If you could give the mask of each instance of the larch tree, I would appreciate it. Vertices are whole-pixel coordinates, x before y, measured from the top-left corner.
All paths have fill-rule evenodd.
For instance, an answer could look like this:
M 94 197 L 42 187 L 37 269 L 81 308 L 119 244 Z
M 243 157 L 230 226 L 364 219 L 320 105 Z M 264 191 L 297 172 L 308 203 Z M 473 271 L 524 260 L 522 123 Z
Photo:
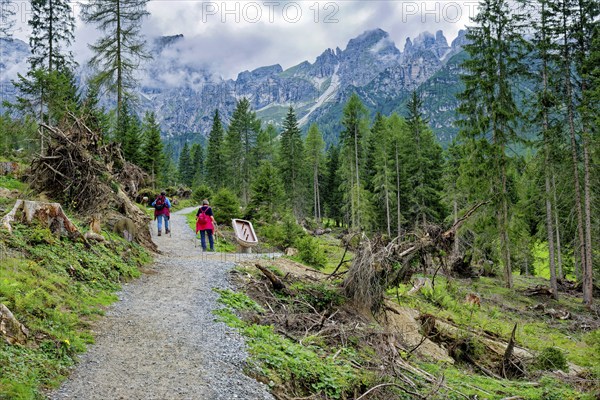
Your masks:
M 326 217 L 331 219 L 335 222 L 336 226 L 341 226 L 343 219 L 342 207 L 343 199 L 343 194 L 341 190 L 342 183 L 341 182 L 342 179 L 340 175 L 340 150 L 338 146 L 333 145 L 328 149 L 326 159 L 326 168 L 323 194 L 324 208 L 324 213 Z
M 274 166 L 271 161 L 266 160 L 262 160 L 259 165 L 256 177 L 252 184 L 251 198 L 246 210 L 247 217 L 267 223 L 275 221 L 280 218 L 285 207 L 285 193 L 279 171 Z
M 408 128 L 405 120 L 394 112 L 387 120 L 387 128 L 389 132 L 391 150 L 392 154 L 394 189 L 396 195 L 395 203 L 396 207 L 395 213 L 396 217 L 396 235 L 401 236 L 403 232 L 404 214 L 408 214 L 408 195 L 409 191 L 407 175 L 405 143 L 408 141 Z
M 370 131 L 370 147 L 369 152 L 372 159 L 372 171 L 373 175 L 371 181 L 372 190 L 375 201 L 374 206 L 378 205 L 378 211 L 382 209 L 384 212 L 378 212 L 379 216 L 376 221 L 382 220 L 388 237 L 392 237 L 392 227 L 393 209 L 395 197 L 394 165 L 392 148 L 391 131 L 388 126 L 387 121 L 378 112 Z
M 261 129 L 257 136 L 255 149 L 254 150 L 254 166 L 258 168 L 262 161 L 268 161 L 274 164 L 275 158 L 275 152 L 274 139 L 277 135 L 276 128 L 271 124 L 267 124 L 266 129 Z
M 146 50 L 146 44 L 141 33 L 141 22 L 149 14 L 146 8 L 148 0 L 92 0 L 82 4 L 81 18 L 87 23 L 95 24 L 105 34 L 89 47 L 94 53 L 89 64 L 97 70 L 94 80 L 101 86 L 106 88 L 112 93 L 116 94 L 117 116 L 118 120 L 122 104 L 127 97 L 132 97 L 137 81 L 134 74 L 140 67 L 142 61 L 149 59 L 150 55 Z
M 483 0 L 479 2 L 478 14 L 473 20 L 476 25 L 470 28 L 467 37 L 471 42 L 464 47 L 470 57 L 462 64 L 466 73 L 461 77 L 466 89 L 459 96 L 460 101 L 459 112 L 464 116 L 461 122 L 461 135 L 471 138 L 480 138 L 479 144 L 486 145 L 476 148 L 488 153 L 489 165 L 490 192 L 484 196 L 492 200 L 495 208 L 501 255 L 507 287 L 512 288 L 513 284 L 509 234 L 510 206 L 507 184 L 507 147 L 518 140 L 517 125 L 520 112 L 515 99 L 515 89 L 512 83 L 525 72 L 524 53 L 524 40 L 521 33 L 523 17 L 518 3 L 510 3 L 506 0 Z

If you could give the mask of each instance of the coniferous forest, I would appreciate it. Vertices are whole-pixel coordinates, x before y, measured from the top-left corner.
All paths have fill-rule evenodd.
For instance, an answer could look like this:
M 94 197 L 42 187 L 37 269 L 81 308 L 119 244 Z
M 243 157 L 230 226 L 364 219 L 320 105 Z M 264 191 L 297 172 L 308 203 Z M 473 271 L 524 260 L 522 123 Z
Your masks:
M 335 140 L 326 142 L 318 123 L 301 126 L 295 109 L 290 106 L 280 128 L 260 120 L 247 97 L 239 100 L 230 119 L 224 120 L 222 110 L 214 109 L 211 132 L 166 139 L 155 113 L 137 114 L 136 73 L 151 56 L 140 33 L 148 0 L 91 0 L 82 7 L 82 21 L 102 31 L 102 37 L 89 45 L 94 54 L 88 65 L 97 72 L 83 83 L 74 78 L 77 65 L 70 50 L 75 28 L 71 3 L 64 0 L 32 0 L 29 70 L 13 82 L 19 95 L 0 119 L 0 157 L 5 163 L 15 162 L 67 174 L 54 164 L 43 164 L 56 155 L 56 132 L 79 130 L 93 133 L 92 144 L 85 142 L 88 156 L 103 164 L 108 158 L 89 149 L 111 149 L 121 154 L 122 174 L 140 174 L 139 186 L 122 189 L 137 200 L 167 189 L 168 196 L 189 197 L 197 204 L 208 197 L 225 225 L 230 216 L 252 220 L 261 235 L 283 249 L 299 245 L 292 238 L 300 232 L 331 229 L 347 239 L 345 248 L 355 252 L 355 265 L 368 260 L 358 249 L 369 247 L 371 275 L 345 275 L 343 291 L 350 297 L 372 301 L 364 306 L 379 311 L 383 301 L 352 286 L 367 278 L 384 293 L 409 282 L 412 275 L 422 273 L 435 281 L 437 273 L 465 279 L 491 275 L 511 293 L 524 290 L 515 281 L 516 277 L 541 277 L 548 288 L 547 295 L 558 302 L 568 287 L 597 324 L 600 270 L 600 3 L 593 0 L 479 1 L 478 13 L 468 29 L 456 117 L 458 133 L 449 145 L 440 144 L 424 112 L 422 93 L 412 91 L 404 112 L 387 114 L 369 108 L 356 92 L 342 106 Z M 50 196 L 72 214 L 89 211 L 74 191 L 75 185 L 61 185 Z M 591 373 L 589 393 L 598 393 L 598 359 Z M 11 37 L 11 15 L 7 11 L 0 36 Z M 39 189 L 39 176 L 32 170 L 22 180 L 34 179 L 31 190 Z M 9 298 L 7 286 L 0 277 L 0 303 Z M 599 352 L 598 325 L 588 327 L 597 337 L 592 352 Z M 386 262 L 381 254 L 384 248 L 399 257 Z

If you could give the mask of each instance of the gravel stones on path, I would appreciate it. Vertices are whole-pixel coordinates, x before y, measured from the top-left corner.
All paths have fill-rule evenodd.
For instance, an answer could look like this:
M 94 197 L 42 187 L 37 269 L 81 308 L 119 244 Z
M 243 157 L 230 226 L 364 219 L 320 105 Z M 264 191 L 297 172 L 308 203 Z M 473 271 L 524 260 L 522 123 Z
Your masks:
M 163 253 L 140 279 L 125 285 L 119 295 L 120 301 L 113 305 L 94 326 L 96 341 L 81 358 L 70 378 L 57 390 L 47 395 L 50 400 L 73 399 L 142 399 L 147 400 L 188 399 L 192 400 L 273 399 L 266 386 L 244 375 L 242 371 L 246 357 L 243 339 L 236 331 L 215 320 L 212 310 L 221 307 L 217 302 L 218 294 L 211 289 L 229 287 L 227 272 L 234 266 L 233 262 L 220 260 L 217 253 L 210 257 L 201 254 L 201 249 L 194 247 L 194 233 L 186 224 L 184 214 L 192 209 L 187 209 L 171 215 L 172 235 L 156 236 L 156 224 L 152 224 L 153 239 Z

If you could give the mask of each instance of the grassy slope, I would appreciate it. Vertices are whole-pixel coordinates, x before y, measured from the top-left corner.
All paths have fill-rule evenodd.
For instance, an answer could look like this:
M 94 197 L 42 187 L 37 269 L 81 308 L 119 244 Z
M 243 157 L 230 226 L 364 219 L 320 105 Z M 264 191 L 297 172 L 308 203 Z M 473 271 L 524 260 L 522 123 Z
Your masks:
M 435 289 L 422 289 L 420 293 L 410 296 L 406 294 L 410 288 L 403 286 L 389 292 L 389 296 L 396 299 L 400 304 L 417 310 L 422 314 L 431 314 L 443 320 L 448 320 L 460 327 L 476 332 L 485 330 L 507 340 L 515 323 L 519 323 L 516 338 L 517 344 L 530 349 L 536 354 L 548 347 L 556 347 L 564 353 L 568 361 L 584 368 L 597 376 L 600 371 L 600 331 L 587 332 L 578 328 L 578 318 L 591 316 L 583 307 L 579 298 L 563 294 L 558 302 L 544 298 L 529 297 L 522 293 L 523 289 L 548 284 L 543 278 L 515 276 L 515 291 L 504 288 L 500 279 L 482 278 L 474 280 L 450 280 L 437 276 Z M 293 363 L 289 358 L 302 357 L 322 361 L 319 367 L 328 370 L 331 375 L 331 386 L 322 381 L 307 383 L 314 388 L 311 393 L 326 393 L 329 398 L 344 398 L 344 393 L 351 393 L 359 387 L 365 388 L 390 379 L 356 367 L 369 363 L 369 353 L 376 350 L 361 348 L 348 344 L 341 349 L 336 347 L 332 348 L 317 337 L 313 337 L 299 350 L 295 342 L 277 334 L 277 328 L 262 328 L 253 321 L 252 317 L 240 319 L 227 311 L 219 311 L 219 317 L 239 329 L 250 341 L 250 352 L 257 365 L 258 375 L 272 384 L 275 389 L 291 375 L 297 379 L 304 374 L 308 375 L 312 367 Z M 433 364 L 406 354 L 400 354 L 406 360 L 440 378 L 444 377 L 446 384 L 465 395 L 485 399 L 499 399 L 510 396 L 519 395 L 526 399 L 591 399 L 595 397 L 590 388 L 576 388 L 552 374 L 539 370 L 533 365 L 529 365 L 530 380 L 499 380 L 476 373 L 472 366 L 459 363 L 455 365 Z M 570 320 L 556 320 L 532 308 L 542 302 L 546 308 L 566 310 L 578 317 Z M 222 301 L 232 310 L 242 311 L 241 315 L 247 317 L 249 312 L 247 302 L 241 305 L 231 300 L 232 294 L 222 293 Z M 336 363 L 330 364 L 331 357 L 336 353 L 345 355 L 345 362 L 354 363 L 355 368 L 339 370 Z M 464 301 L 467 293 L 478 293 L 481 298 L 481 308 L 467 306 Z M 443 390 L 435 398 L 465 398 L 455 392 Z M 335 258 L 328 261 L 328 270 L 340 261 L 342 250 L 338 248 Z M 331 247 L 331 238 L 318 238 L 322 245 Z M 288 350 L 271 344 L 287 340 Z M 588 374 L 589 382 L 593 384 L 593 377 Z M 244 269 L 244 273 L 254 273 L 249 269 Z M 413 381 L 418 382 L 418 377 L 413 376 Z
M 0 301 L 12 311 L 15 317 L 29 329 L 29 340 L 25 346 L 12 346 L 0 341 L 0 399 L 32 399 L 43 398 L 43 391 L 47 388 L 56 387 L 66 376 L 78 353 L 82 352 L 93 340 L 90 328 L 94 320 L 103 313 L 104 307 L 117 300 L 115 293 L 122 282 L 140 276 L 139 267 L 151 261 L 150 255 L 142 248 L 111 234 L 103 233 L 108 243 L 94 245 L 92 250 L 86 249 L 83 243 L 53 236 L 47 228 L 35 225 L 27 226 L 16 223 L 12 235 L 0 228 Z M 0 186 L 25 189 L 20 182 L 6 178 L 0 178 Z M 1 199 L 0 206 L 8 210 L 15 200 Z M 77 220 L 71 217 L 77 225 Z

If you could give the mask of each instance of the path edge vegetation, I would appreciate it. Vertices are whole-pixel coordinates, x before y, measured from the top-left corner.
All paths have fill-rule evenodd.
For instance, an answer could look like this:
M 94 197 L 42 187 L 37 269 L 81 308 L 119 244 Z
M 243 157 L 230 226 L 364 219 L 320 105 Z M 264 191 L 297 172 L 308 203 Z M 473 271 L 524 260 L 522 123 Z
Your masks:
M 0 341 L 0 399 L 43 399 L 47 391 L 57 387 L 68 376 L 78 357 L 94 340 L 92 329 L 94 325 L 104 314 L 106 307 L 118 300 L 117 293 L 125 283 L 139 277 L 153 258 L 152 253 L 136 243 L 125 240 L 121 234 L 103 231 L 104 242 L 88 247 L 81 241 L 52 233 L 49 228 L 40 223 L 26 225 L 18 222 L 12 224 L 12 234 L 5 229 L 0 229 L 0 301 L 29 332 L 25 344 L 8 344 L 4 339 Z M 66 209 L 69 218 L 80 228 L 85 224 L 75 215 Z M 12 204 L 13 200 L 3 198 L 0 202 L 3 207 Z M 16 187 L 24 188 L 15 182 Z

